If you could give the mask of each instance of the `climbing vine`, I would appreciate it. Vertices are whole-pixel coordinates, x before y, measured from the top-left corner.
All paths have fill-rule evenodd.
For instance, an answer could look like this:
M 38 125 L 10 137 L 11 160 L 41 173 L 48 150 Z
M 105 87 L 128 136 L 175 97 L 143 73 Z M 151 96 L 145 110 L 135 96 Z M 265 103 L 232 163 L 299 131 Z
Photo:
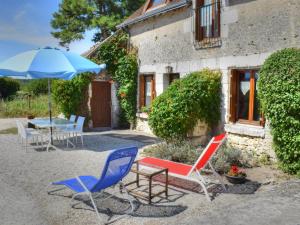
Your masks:
M 128 51 L 127 44 L 128 40 L 128 36 L 125 32 L 120 32 L 117 34 L 108 41 L 104 43 L 98 48 L 93 60 L 98 63 L 105 63 L 107 66 L 107 72 L 111 77 L 117 84 L 118 91 L 117 92 L 117 96 L 120 102 L 120 111 L 119 120 L 120 126 L 125 126 L 129 123 L 133 126 L 135 122 L 136 110 L 137 79 L 138 67 L 136 55 L 134 51 Z

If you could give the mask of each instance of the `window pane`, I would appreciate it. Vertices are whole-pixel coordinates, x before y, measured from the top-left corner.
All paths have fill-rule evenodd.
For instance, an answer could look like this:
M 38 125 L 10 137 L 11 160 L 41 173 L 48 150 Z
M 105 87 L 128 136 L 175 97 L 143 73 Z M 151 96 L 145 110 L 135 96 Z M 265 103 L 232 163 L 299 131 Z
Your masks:
M 255 93 L 254 100 L 254 111 L 253 120 L 258 121 L 260 120 L 260 107 L 259 100 L 257 94 L 257 88 L 256 84 L 258 79 L 258 72 L 255 72 L 255 87 L 254 91 L 255 89 L 254 95 Z
M 145 106 L 150 106 L 151 102 L 151 83 L 152 77 L 150 76 L 146 76 L 145 79 Z
M 239 81 L 238 100 L 238 118 L 248 120 L 249 107 L 250 83 L 250 79 L 251 75 L 249 71 L 248 72 L 242 73 L 239 74 Z
M 169 84 L 170 84 L 175 80 L 180 78 L 180 75 L 177 73 L 171 73 L 173 74 L 169 74 Z
M 219 22 L 218 18 L 219 16 L 218 7 L 218 3 L 215 1 L 209 0 L 205 0 L 204 3 L 205 4 L 201 7 L 200 14 L 200 23 L 203 30 L 203 36 L 206 37 L 215 37 L 219 34 L 218 29 L 219 31 Z

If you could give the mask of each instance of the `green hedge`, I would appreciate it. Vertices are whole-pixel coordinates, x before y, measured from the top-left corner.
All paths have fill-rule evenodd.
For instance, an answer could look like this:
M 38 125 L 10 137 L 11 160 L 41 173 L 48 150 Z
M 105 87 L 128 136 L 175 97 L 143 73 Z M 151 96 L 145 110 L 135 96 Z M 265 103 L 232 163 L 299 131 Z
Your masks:
M 189 131 L 193 129 L 198 120 L 204 121 L 211 127 L 217 123 L 220 119 L 221 87 L 221 72 L 211 71 L 207 69 L 202 71 L 189 74 L 184 78 L 173 82 L 168 89 L 154 100 L 149 117 L 149 124 L 154 133 L 158 136 L 168 141 L 181 140 L 186 138 Z
M 259 95 L 263 110 L 266 117 L 270 122 L 274 145 L 276 154 L 284 171 L 294 174 L 297 173 L 300 175 L 300 49 L 284 49 L 273 54 L 266 60 L 260 72 L 258 87 Z
M 15 95 L 20 88 L 20 83 L 18 81 L 8 78 L 0 78 L 0 98 L 7 98 L 11 96 Z

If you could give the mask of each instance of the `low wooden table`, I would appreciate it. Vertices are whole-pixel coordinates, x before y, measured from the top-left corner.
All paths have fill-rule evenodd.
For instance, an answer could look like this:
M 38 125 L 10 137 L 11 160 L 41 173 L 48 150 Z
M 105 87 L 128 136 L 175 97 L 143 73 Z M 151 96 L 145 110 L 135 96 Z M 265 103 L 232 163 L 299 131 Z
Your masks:
M 136 164 L 136 167 L 133 167 L 130 171 L 136 174 L 136 180 L 132 181 L 124 185 L 128 186 L 136 183 L 137 187 L 140 187 L 140 176 L 147 178 L 148 182 L 148 187 L 149 191 L 148 194 L 142 194 L 135 190 L 128 190 L 131 194 L 137 197 L 141 198 L 145 200 L 148 200 L 148 203 L 151 204 L 153 198 L 162 194 L 165 194 L 166 198 L 168 198 L 168 169 L 164 168 L 156 167 L 151 167 L 142 167 L 146 169 L 142 170 L 140 169 L 140 165 L 139 161 L 135 161 L 134 164 Z M 153 192 L 152 188 L 153 182 L 153 178 L 158 175 L 160 175 L 161 174 L 165 174 L 165 181 L 164 190 L 156 193 L 151 193 Z

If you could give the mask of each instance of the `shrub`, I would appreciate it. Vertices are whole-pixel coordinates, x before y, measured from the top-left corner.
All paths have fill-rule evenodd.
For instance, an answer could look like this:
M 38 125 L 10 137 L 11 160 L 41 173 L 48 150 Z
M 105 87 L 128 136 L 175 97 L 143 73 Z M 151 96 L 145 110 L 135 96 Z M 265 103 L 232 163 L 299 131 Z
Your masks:
M 300 49 L 284 49 L 273 54 L 267 59 L 261 69 L 258 84 L 258 91 L 263 111 L 267 119 L 269 120 L 276 154 L 280 162 L 281 168 L 285 171 L 293 174 L 298 173 L 300 174 Z
M 151 147 L 145 149 L 143 153 L 143 154 L 159 158 L 173 161 L 178 162 L 190 164 L 194 164 L 195 162 L 199 157 L 203 149 L 204 148 L 196 148 L 191 142 L 187 141 L 181 141 L 183 142 L 171 143 L 167 143 L 163 142 Z
M 227 173 L 232 165 L 237 165 L 237 166 L 246 168 L 251 167 L 251 163 L 249 160 L 250 158 L 246 153 L 242 154 L 242 151 L 238 149 L 232 147 L 232 146 L 223 144 L 220 148 L 217 153 L 212 159 L 212 163 L 215 169 L 220 173 Z
M 26 84 L 24 88 L 27 92 L 32 93 L 32 94 L 38 96 L 36 95 L 47 94 L 48 92 L 48 79 L 35 79 L 37 80 L 32 80 Z
M 91 79 L 90 75 L 87 72 L 86 74 L 82 74 L 78 76 L 77 76 L 71 80 L 55 80 L 53 83 L 52 93 L 54 101 L 56 102 L 60 109 L 63 114 L 67 117 L 68 117 L 72 114 L 76 114 L 78 112 L 80 104 L 81 104 L 85 97 L 85 92 L 89 84 Z
M 206 122 L 211 127 L 219 121 L 220 115 L 220 104 L 221 100 L 220 93 L 221 87 L 220 72 L 211 71 L 207 69 L 200 72 L 195 72 L 188 75 L 184 78 L 173 82 L 166 91 L 155 99 L 152 105 L 152 109 L 149 116 L 149 124 L 155 134 L 160 137 L 168 141 L 181 140 L 186 138 L 189 131 L 191 131 L 199 120 Z
M 8 78 L 0 78 L 0 98 L 7 98 L 11 96 L 15 95 L 20 88 L 20 83 L 18 81 Z
M 199 157 L 204 149 L 203 147 L 195 146 L 189 141 L 183 141 L 176 143 L 169 143 L 163 142 L 151 147 L 146 148 L 143 153 L 145 155 L 159 158 L 188 164 L 193 165 Z M 218 151 L 211 161 L 214 167 L 217 171 L 221 173 L 225 173 L 229 171 L 230 167 L 234 164 L 241 167 L 250 167 L 249 163 L 245 157 L 243 156 L 241 151 L 230 146 L 223 145 Z

